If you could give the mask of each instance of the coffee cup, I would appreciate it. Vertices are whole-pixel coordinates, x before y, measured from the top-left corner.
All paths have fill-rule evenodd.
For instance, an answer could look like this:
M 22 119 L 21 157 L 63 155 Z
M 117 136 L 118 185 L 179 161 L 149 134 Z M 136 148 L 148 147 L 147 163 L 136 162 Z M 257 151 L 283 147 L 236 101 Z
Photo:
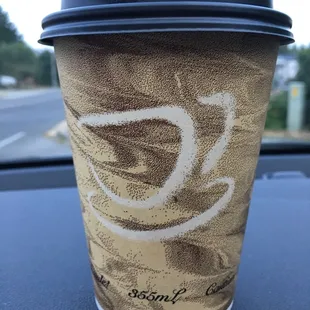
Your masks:
M 62 90 L 90 258 L 98 309 L 111 310 L 141 309 L 146 310 L 231 309 L 254 179 L 279 45 L 292 42 L 291 21 L 287 16 L 271 9 L 271 1 L 251 1 L 183 2 L 116 2 L 63 0 L 63 10 L 46 18 L 43 23 L 42 43 L 54 45 Z

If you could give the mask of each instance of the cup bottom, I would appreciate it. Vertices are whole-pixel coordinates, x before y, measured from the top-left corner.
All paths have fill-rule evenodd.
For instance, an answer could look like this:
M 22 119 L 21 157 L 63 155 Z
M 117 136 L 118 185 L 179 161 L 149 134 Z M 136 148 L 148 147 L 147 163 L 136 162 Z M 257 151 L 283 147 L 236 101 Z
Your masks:
M 104 310 L 100 305 L 97 299 L 95 297 L 95 300 L 98 310 Z M 232 302 L 228 308 L 226 309 L 228 310 L 232 310 L 233 304 L 233 300 Z

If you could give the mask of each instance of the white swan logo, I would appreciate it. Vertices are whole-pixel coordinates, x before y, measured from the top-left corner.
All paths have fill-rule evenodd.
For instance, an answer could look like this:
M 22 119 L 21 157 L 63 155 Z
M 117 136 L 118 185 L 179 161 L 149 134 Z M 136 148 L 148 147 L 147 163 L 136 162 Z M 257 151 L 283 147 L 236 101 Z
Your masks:
M 122 198 L 111 191 L 100 179 L 91 161 L 87 160 L 91 172 L 102 190 L 110 199 L 119 204 L 129 208 L 149 209 L 158 207 L 164 204 L 171 196 L 179 191 L 183 187 L 185 182 L 190 176 L 196 160 L 197 151 L 196 132 L 193 120 L 184 109 L 176 106 L 165 106 L 161 107 L 124 112 L 101 114 L 91 114 L 81 117 L 78 121 L 79 126 L 85 125 L 98 127 L 102 126 L 117 125 L 124 125 L 129 123 L 147 120 L 165 120 L 173 124 L 179 128 L 181 139 L 181 146 L 178 158 L 174 169 L 160 190 L 154 195 L 144 200 L 135 200 Z M 208 189 L 217 184 L 227 184 L 228 188 L 225 194 L 210 208 L 198 216 L 192 218 L 184 223 L 167 228 L 148 231 L 139 231 L 127 229 L 113 223 L 102 217 L 92 205 L 91 198 L 96 194 L 90 191 L 87 196 L 90 209 L 94 216 L 108 229 L 112 232 L 122 237 L 133 240 L 158 241 L 183 235 L 187 232 L 207 223 L 213 218 L 222 210 L 226 208 L 232 197 L 234 191 L 235 183 L 233 179 L 228 177 L 224 177 L 215 180 L 205 185 L 203 189 Z M 208 174 L 217 164 L 219 160 L 225 152 L 230 140 L 235 118 L 235 99 L 230 93 L 219 93 L 209 97 L 198 97 L 198 103 L 202 105 L 208 105 L 221 107 L 225 116 L 224 131 L 222 135 L 205 157 L 201 173 Z

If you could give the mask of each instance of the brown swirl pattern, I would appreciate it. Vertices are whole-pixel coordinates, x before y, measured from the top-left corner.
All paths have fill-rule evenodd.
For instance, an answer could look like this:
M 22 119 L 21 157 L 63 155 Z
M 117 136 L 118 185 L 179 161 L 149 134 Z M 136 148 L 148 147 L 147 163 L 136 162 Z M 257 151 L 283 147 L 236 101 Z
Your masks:
M 227 310 L 232 300 L 257 160 L 263 130 L 278 46 L 274 38 L 257 35 L 208 33 L 161 33 L 157 34 L 135 34 L 61 38 L 56 40 L 55 47 L 78 184 L 92 267 L 96 297 L 103 310 L 147 310 L 194 309 Z M 95 126 L 79 125 L 79 120 L 86 115 L 116 113 L 157 108 L 175 105 L 184 110 L 194 122 L 197 148 L 194 165 L 184 184 L 180 187 L 161 205 L 149 209 L 129 208 L 110 199 L 101 189 L 89 166 L 90 160 L 101 181 L 115 194 L 125 199 L 142 200 L 156 195 L 160 190 L 175 167 L 181 151 L 182 138 L 178 126 L 169 121 L 161 119 L 143 120 L 122 125 Z M 219 183 L 206 187 L 215 180 L 227 177 L 234 180 L 234 191 L 227 207 L 223 209 L 207 224 L 170 239 L 153 241 L 129 240 L 112 232 L 95 217 L 89 205 L 88 193 L 95 193 L 91 199 L 92 206 L 100 216 L 114 225 L 130 230 L 137 230 L 147 233 L 160 229 L 170 228 L 186 222 L 211 209 L 230 188 L 226 183 Z M 208 98 L 218 93 L 230 93 L 235 100 L 235 114 L 233 127 L 227 148 L 214 167 L 205 174 L 201 173 L 205 159 L 225 130 L 225 119 L 222 107 L 198 104 L 199 98 Z M 176 303 L 172 303 L 174 294 L 184 288 L 186 292 L 179 295 Z M 140 294 L 131 293 L 136 289 Z

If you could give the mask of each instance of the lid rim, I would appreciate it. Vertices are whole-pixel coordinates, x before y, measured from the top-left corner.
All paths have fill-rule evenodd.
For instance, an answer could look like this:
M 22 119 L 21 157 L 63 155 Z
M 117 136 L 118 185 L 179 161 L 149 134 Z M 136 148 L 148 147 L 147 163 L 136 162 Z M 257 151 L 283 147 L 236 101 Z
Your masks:
M 235 27 L 238 31 L 251 32 L 258 32 L 270 34 L 267 29 L 274 29 L 270 32 L 284 40 L 294 42 L 293 35 L 290 31 L 292 27 L 292 20 L 285 14 L 267 7 L 236 3 L 187 1 L 153 2 L 142 2 L 120 3 L 77 7 L 63 10 L 59 12 L 53 13 L 45 17 L 42 22 L 43 31 L 40 42 L 44 44 L 49 40 L 52 42 L 53 37 L 65 34 L 77 35 L 75 29 L 84 27 L 83 35 L 92 34 L 89 27 L 98 27 L 97 33 L 106 33 L 114 22 L 114 32 L 125 33 L 127 29 L 133 29 L 134 32 L 152 32 L 155 24 L 157 29 L 167 31 L 176 27 L 181 31 L 185 29 L 192 31 L 200 28 L 206 31 L 228 31 L 229 28 L 233 33 Z
M 62 6 L 61 4 L 62 9 L 67 9 L 80 7 L 93 6 L 97 6 L 102 4 L 106 5 L 111 4 L 123 4 L 136 3 L 151 2 L 155 0 L 61 0 L 62 4 Z M 271 8 L 273 7 L 273 0 L 202 0 L 200 1 L 206 2 L 227 3 L 233 4 L 235 5 L 240 4 L 260 6 L 262 7 Z M 164 2 L 167 0 L 156 0 L 158 2 Z M 198 0 L 186 0 L 192 2 Z M 180 1 L 178 0 L 168 0 L 171 1 Z
M 286 28 L 280 27 L 275 27 L 271 24 L 247 23 L 228 21 L 220 23 L 205 19 L 204 22 L 202 20 L 192 19 L 182 20 L 167 18 L 168 19 L 158 21 L 155 17 L 153 20 L 158 22 L 151 23 L 150 19 L 138 20 L 134 23 L 129 20 L 123 20 L 116 23 L 112 20 L 99 23 L 98 22 L 92 23 L 84 22 L 83 25 L 75 23 L 68 25 L 59 33 L 59 26 L 50 27 L 50 30 L 41 36 L 40 43 L 45 44 L 52 44 L 53 38 L 67 36 L 69 36 L 103 34 L 122 33 L 138 33 L 161 32 L 172 32 L 179 31 L 186 32 L 203 31 L 232 32 L 240 32 L 270 35 L 278 37 L 282 44 L 286 42 L 293 42 L 292 34 Z M 148 29 L 143 28 L 143 22 L 148 24 Z
M 107 14 L 115 14 L 115 16 L 124 12 L 128 14 L 131 13 L 137 13 L 141 15 L 144 13 L 153 13 L 149 11 L 155 9 L 160 11 L 165 10 L 174 10 L 175 12 L 186 11 L 190 8 L 192 11 L 197 10 L 200 14 L 204 10 L 210 13 L 218 12 L 222 14 L 223 16 L 238 13 L 249 15 L 255 14 L 256 15 L 268 15 L 268 17 L 279 18 L 288 27 L 292 28 L 292 20 L 288 15 L 270 8 L 245 4 L 218 3 L 212 2 L 188 1 L 176 1 L 158 2 L 155 1 L 151 2 L 144 2 L 124 3 L 119 3 L 86 7 L 86 6 L 67 9 L 47 15 L 42 21 L 42 25 L 43 29 L 51 23 L 56 22 L 63 18 L 65 19 L 74 17 L 78 17 L 82 19 L 92 14 L 96 15 Z

